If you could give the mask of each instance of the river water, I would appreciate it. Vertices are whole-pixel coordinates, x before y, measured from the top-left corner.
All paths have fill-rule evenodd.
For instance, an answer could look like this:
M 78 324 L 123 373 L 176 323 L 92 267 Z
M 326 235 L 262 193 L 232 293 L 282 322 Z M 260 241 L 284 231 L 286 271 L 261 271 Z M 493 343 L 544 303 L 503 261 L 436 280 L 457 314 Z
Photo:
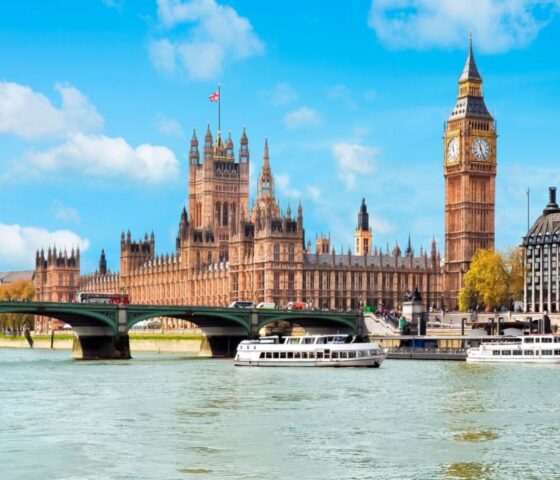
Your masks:
M 375 479 L 560 479 L 560 405 L 559 366 L 535 365 L 474 365 L 458 362 L 386 361 L 380 369 L 234 368 L 231 360 L 203 359 L 166 355 L 136 354 L 134 360 L 86 362 L 71 360 L 68 351 L 12 350 L 0 350 L 0 479 L 25 479 Z

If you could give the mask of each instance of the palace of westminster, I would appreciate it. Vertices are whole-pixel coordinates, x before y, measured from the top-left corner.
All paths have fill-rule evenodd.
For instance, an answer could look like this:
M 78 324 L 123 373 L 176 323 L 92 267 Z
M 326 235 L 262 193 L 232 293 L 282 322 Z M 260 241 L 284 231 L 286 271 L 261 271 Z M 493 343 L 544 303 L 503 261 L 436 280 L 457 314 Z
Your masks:
M 113 293 L 127 293 L 133 303 L 224 306 L 235 300 L 274 302 L 280 308 L 291 301 L 307 302 L 312 308 L 348 309 L 368 305 L 380 308 L 396 308 L 406 292 L 417 288 L 428 306 L 455 308 L 464 273 L 475 250 L 482 248 L 493 248 L 496 160 L 496 134 L 495 123 L 484 103 L 481 77 L 476 66 L 471 44 L 465 66 L 459 81 L 458 99 L 446 124 L 444 135 L 443 164 L 445 184 L 445 260 L 441 259 L 434 239 L 429 250 L 414 251 L 410 243 L 403 252 L 396 242 L 392 251 L 375 247 L 366 204 L 362 199 L 355 230 L 354 252 L 335 251 L 329 235 L 316 236 L 314 245 L 305 237 L 303 209 L 281 211 L 275 197 L 273 177 L 266 140 L 254 206 L 249 209 L 249 171 L 250 155 L 248 137 L 243 130 L 236 160 L 231 136 L 224 141 L 219 131 L 214 139 L 209 127 L 201 147 L 195 132 L 191 140 L 189 152 L 189 205 L 181 211 L 175 252 L 156 256 L 154 233 L 134 240 L 130 232 L 120 234 L 120 273 L 109 272 L 103 250 L 96 273 L 80 276 L 80 251 L 69 254 L 53 249 L 37 251 L 35 281 L 38 301 L 75 301 L 78 291 Z

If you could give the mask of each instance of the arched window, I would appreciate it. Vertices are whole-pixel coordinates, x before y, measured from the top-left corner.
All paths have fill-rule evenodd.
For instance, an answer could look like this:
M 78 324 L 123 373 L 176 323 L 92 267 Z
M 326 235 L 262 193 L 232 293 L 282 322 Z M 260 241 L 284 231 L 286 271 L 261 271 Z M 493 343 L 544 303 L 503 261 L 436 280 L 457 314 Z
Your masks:
M 228 224 L 228 205 L 229 204 L 225 203 L 223 205 L 223 226 L 227 226 Z
M 294 262 L 294 245 L 292 244 L 290 244 L 288 248 L 288 261 L 290 262 Z
M 279 262 L 280 260 L 280 247 L 278 243 L 275 243 L 274 246 L 274 262 Z
M 215 207 L 215 222 L 218 226 L 221 222 L 220 223 L 221 216 L 221 206 L 220 202 L 216 202 Z

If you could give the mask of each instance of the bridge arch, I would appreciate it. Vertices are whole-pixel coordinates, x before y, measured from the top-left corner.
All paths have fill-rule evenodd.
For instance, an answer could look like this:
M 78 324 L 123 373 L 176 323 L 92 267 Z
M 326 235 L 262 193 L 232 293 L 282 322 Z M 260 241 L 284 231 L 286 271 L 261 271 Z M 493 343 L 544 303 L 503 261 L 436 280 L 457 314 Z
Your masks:
M 5 302 L 4 304 L 0 303 L 0 314 L 5 313 L 36 315 L 60 320 L 74 327 L 92 326 L 109 327 L 113 332 L 117 332 L 117 323 L 112 311 L 108 313 L 97 311 L 88 310 L 81 307 L 72 308 L 73 304 L 47 303 L 38 304 L 34 302 Z
M 250 316 L 222 310 L 194 308 L 192 310 L 164 308 L 147 311 L 143 309 L 136 314 L 130 307 L 128 311 L 127 328 L 128 331 L 136 324 L 142 321 L 160 317 L 178 319 L 190 322 L 196 325 L 202 330 L 215 329 L 222 329 L 226 330 L 230 328 L 241 329 L 244 334 L 248 335 L 250 332 Z
M 259 322 L 258 327 L 259 331 L 264 327 L 274 322 L 283 321 L 291 322 L 300 326 L 306 330 L 310 328 L 319 329 L 323 328 L 331 330 L 341 330 L 354 334 L 358 333 L 358 323 L 357 318 L 347 315 L 340 316 L 318 311 L 275 311 L 265 313 L 259 315 Z

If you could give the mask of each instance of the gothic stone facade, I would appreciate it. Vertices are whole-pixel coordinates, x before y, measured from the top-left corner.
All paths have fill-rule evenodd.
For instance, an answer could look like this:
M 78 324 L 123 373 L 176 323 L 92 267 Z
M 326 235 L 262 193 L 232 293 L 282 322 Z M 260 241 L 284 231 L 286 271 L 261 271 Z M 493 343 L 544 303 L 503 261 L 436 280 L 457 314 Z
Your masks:
M 37 295 L 40 300 L 73 301 L 78 290 L 111 293 L 129 293 L 132 302 L 150 304 L 181 304 L 223 306 L 237 299 L 272 302 L 282 307 L 292 300 L 306 302 L 315 308 L 349 309 L 368 305 L 389 308 L 397 307 L 406 292 L 418 287 L 427 305 L 438 305 L 442 296 L 441 283 L 440 256 L 433 241 L 430 253 L 422 250 L 415 256 L 410 242 L 403 255 L 397 243 L 391 252 L 372 246 L 372 234 L 365 200 L 361 205 L 355 234 L 356 242 L 355 254 L 335 251 L 330 244 L 330 237 L 322 235 L 316 239 L 315 252 L 310 241 L 305 243 L 303 208 L 299 205 L 295 217 L 289 208 L 282 213 L 274 194 L 274 183 L 266 140 L 254 207 L 249 211 L 249 151 L 247 135 L 243 132 L 238 160 L 234 158 L 231 138 L 224 144 L 219 131 L 215 142 L 208 128 L 205 138 L 203 162 L 199 156 L 197 136 L 193 134 L 190 148 L 189 215 L 184 207 L 180 217 L 175 251 L 170 254 L 156 255 L 155 236 L 146 234 L 140 240 L 133 240 L 130 232 L 120 234 L 120 273 L 108 272 L 104 251 L 97 272 L 79 277 L 79 252 L 67 258 L 59 253 L 37 253 Z M 168 326 L 175 326 L 175 321 L 169 320 Z

